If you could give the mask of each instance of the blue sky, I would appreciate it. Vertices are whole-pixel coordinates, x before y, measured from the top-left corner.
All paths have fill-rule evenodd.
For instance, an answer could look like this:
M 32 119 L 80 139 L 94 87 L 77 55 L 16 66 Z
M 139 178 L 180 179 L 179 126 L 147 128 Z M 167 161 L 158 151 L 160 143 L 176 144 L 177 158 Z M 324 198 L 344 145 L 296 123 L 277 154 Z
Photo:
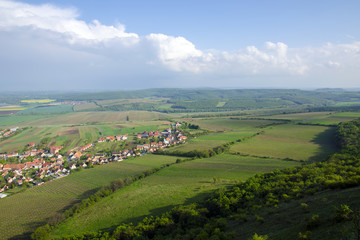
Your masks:
M 0 69 L 3 74 L 2 80 L 3 90 L 39 90 L 130 89 L 156 87 L 213 87 L 236 88 L 308 88 L 331 87 L 360 88 L 360 81 L 360 1 L 208 1 L 203 0 L 191 1 L 148 1 L 144 0 L 122 1 L 109 0 L 101 1 L 90 0 L 86 1 L 45 1 L 41 0 L 25 1 L 0 0 L 0 53 Z

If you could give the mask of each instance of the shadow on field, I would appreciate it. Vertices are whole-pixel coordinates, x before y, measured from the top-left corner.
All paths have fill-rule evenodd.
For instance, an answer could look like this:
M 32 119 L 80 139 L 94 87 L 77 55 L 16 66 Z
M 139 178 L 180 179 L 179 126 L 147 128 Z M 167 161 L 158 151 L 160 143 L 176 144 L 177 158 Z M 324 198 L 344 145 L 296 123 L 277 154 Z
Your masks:
M 43 221 L 38 221 L 30 223 L 29 223 L 25 225 L 27 230 L 27 231 L 22 234 L 21 234 L 8 238 L 10 240 L 20 240 L 27 239 L 25 240 L 31 239 L 30 236 L 35 230 L 37 228 L 40 226 L 44 225 L 46 223 Z
M 113 226 L 106 228 L 101 229 L 98 231 L 105 232 L 112 232 L 120 225 L 124 223 L 127 224 L 133 223 L 131 224 L 136 225 L 140 222 L 146 217 L 150 218 L 149 217 L 153 216 L 155 217 L 159 216 L 159 217 L 166 212 L 168 212 L 175 207 L 184 205 L 188 205 L 196 202 L 200 203 L 206 199 L 212 191 L 211 190 L 204 192 L 200 193 L 195 196 L 191 198 L 186 199 L 184 203 L 176 205 L 170 205 L 163 207 L 156 208 L 149 210 L 150 214 L 137 217 L 133 218 L 129 218 L 129 219 L 123 222 Z
M 326 160 L 328 156 L 336 152 L 338 149 L 335 142 L 335 134 L 336 128 L 332 127 L 316 135 L 314 139 L 311 140 L 311 142 L 319 145 L 320 147 L 319 151 L 313 156 L 309 158 L 310 163 L 311 162 L 317 162 L 321 161 Z
M 67 210 L 71 208 L 71 207 L 92 195 L 100 189 L 100 187 L 94 189 L 92 189 L 82 193 L 77 200 L 76 200 L 72 202 L 64 208 L 57 211 L 51 216 L 41 221 L 32 222 L 22 225 L 25 226 L 26 230 L 23 234 L 14 236 L 8 239 L 12 240 L 15 240 L 30 239 L 30 235 L 39 227 L 49 223 L 49 220 L 55 217 L 56 217 L 56 215 L 64 213 Z

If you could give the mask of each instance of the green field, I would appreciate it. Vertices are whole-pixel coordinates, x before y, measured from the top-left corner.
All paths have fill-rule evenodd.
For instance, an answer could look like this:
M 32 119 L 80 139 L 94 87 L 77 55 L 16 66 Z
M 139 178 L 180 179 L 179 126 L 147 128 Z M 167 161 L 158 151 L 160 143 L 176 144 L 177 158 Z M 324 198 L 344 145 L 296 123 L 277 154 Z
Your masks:
M 219 146 L 228 142 L 235 141 L 241 138 L 250 136 L 256 133 L 255 128 L 254 130 L 234 131 L 225 132 L 217 133 L 213 133 L 198 137 L 194 139 L 192 139 L 185 143 L 172 147 L 165 151 L 171 152 L 176 151 L 178 151 L 185 152 L 195 150 L 207 150 Z
M 185 152 L 195 150 L 207 150 L 221 145 L 229 142 L 238 140 L 242 138 L 251 136 L 263 130 L 263 128 L 267 126 L 276 122 L 277 121 L 265 120 L 246 120 L 234 118 L 233 119 L 227 118 L 222 118 L 218 119 L 210 119 L 208 120 L 204 119 L 195 122 L 203 128 L 211 130 L 217 130 L 221 129 L 225 132 L 220 132 L 212 133 L 195 138 L 190 140 L 186 143 L 173 147 L 168 150 L 166 150 L 170 152 L 177 151 Z
M 20 193 L 1 199 L 0 204 L 0 214 L 2 218 L 0 225 L 1 233 L 0 238 L 5 239 L 34 230 L 38 226 L 44 223 L 46 219 L 52 216 L 57 212 L 63 210 L 78 201 L 88 196 L 100 187 L 108 184 L 112 181 L 119 178 L 123 178 L 141 173 L 149 169 L 161 166 L 165 164 L 175 162 L 176 157 L 147 155 L 140 158 L 131 159 L 118 163 L 114 163 L 80 171 L 63 178 L 37 186 Z
M 203 128 L 215 131 L 233 130 L 237 130 L 242 129 L 240 130 L 259 128 L 264 127 L 270 124 L 276 123 L 281 121 L 271 120 L 253 120 L 237 118 L 209 118 L 211 119 L 207 119 L 195 120 L 194 123 L 199 125 Z
M 16 114 L 20 115 L 27 115 L 46 114 L 57 114 L 62 113 L 73 112 L 73 105 L 69 104 L 63 104 L 59 105 L 56 105 L 40 106 L 29 108 L 21 111 Z
M 147 215 L 153 215 L 160 214 L 165 211 L 169 210 L 176 205 L 193 202 L 202 199 L 206 193 L 212 190 L 232 183 L 236 180 L 244 180 L 258 173 L 271 171 L 277 169 L 299 165 L 297 162 L 272 159 L 268 159 L 238 156 L 234 155 L 222 154 L 211 158 L 201 159 L 173 165 L 158 172 L 121 190 L 90 207 L 74 217 L 69 219 L 59 226 L 53 235 L 60 236 L 88 231 L 95 231 L 109 229 L 123 222 L 137 222 Z M 216 182 L 213 181 L 215 176 Z
M 306 124 L 333 125 L 335 125 L 341 122 L 343 122 L 350 121 L 355 119 L 360 118 L 360 113 L 356 112 L 311 112 L 307 113 L 287 114 L 268 116 L 267 117 L 267 118 L 276 119 L 281 119 L 292 120 L 300 122 Z
M 296 160 L 312 161 L 325 160 L 327 156 L 335 152 L 336 148 L 333 141 L 333 134 L 335 130 L 333 127 L 319 126 L 301 125 L 288 124 L 284 125 L 275 126 L 265 130 L 265 133 L 244 142 L 238 143 L 233 146 L 230 151 L 233 153 L 237 153 L 254 156 L 278 158 L 283 159 L 288 158 Z

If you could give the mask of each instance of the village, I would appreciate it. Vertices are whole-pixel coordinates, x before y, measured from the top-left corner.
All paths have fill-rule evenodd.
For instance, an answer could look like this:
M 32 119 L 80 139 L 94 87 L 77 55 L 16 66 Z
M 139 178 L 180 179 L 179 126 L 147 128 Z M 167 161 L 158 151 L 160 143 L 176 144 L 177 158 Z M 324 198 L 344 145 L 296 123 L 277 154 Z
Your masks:
M 7 190 L 20 187 L 40 185 L 46 182 L 66 176 L 72 172 L 84 168 L 88 168 L 112 162 L 119 162 L 132 157 L 138 157 L 148 153 L 152 153 L 170 146 L 186 142 L 187 138 L 178 128 L 182 124 L 176 123 L 162 132 L 156 131 L 146 131 L 135 135 L 133 144 L 130 145 L 128 149 L 124 149 L 120 151 L 108 153 L 99 152 L 94 154 L 90 151 L 98 144 L 107 142 L 128 141 L 128 134 L 102 137 L 95 141 L 82 146 L 78 146 L 73 148 L 69 151 L 62 154 L 60 153 L 64 146 L 51 146 L 46 150 L 41 148 L 37 149 L 35 142 L 28 143 L 26 147 L 28 149 L 22 153 L 17 152 L 5 153 L 0 153 L 0 198 L 6 197 Z M 17 127 L 12 129 L 17 131 Z M 6 130 L 5 133 L 11 130 Z

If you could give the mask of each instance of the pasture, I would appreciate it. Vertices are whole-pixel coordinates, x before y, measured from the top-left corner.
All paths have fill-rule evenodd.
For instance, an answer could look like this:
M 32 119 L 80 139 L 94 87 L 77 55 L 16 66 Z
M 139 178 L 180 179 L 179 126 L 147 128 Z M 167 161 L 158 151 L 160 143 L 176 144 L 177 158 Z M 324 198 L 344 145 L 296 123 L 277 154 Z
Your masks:
M 266 129 L 265 133 L 243 142 L 237 143 L 231 147 L 230 152 L 253 156 L 266 157 L 285 159 L 287 158 L 296 160 L 313 161 L 325 160 L 327 156 L 335 152 L 336 148 L 333 139 L 335 128 L 331 127 L 321 126 L 301 125 L 287 124 L 285 125 L 274 126 Z
M 67 176 L 44 184 L 40 186 L 33 187 L 23 192 L 1 199 L 0 204 L 0 214 L 2 217 L 0 224 L 0 239 L 7 239 L 12 237 L 19 238 L 19 235 L 32 231 L 37 227 L 44 223 L 50 217 L 60 211 L 60 212 L 77 202 L 85 198 L 102 186 L 109 184 L 112 181 L 119 178 L 124 178 L 138 174 L 152 168 L 161 166 L 165 164 L 176 162 L 176 157 L 147 155 L 140 158 L 129 159 L 119 163 L 114 163 L 80 171 Z
M 237 155 L 222 154 L 209 158 L 195 160 L 173 165 L 158 172 L 146 178 L 120 190 L 64 222 L 53 233 L 54 236 L 62 236 L 89 231 L 94 231 L 110 229 L 119 224 L 125 222 L 136 222 L 149 215 L 155 215 L 160 214 L 168 210 L 177 205 L 186 204 L 203 199 L 206 194 L 212 190 L 225 186 L 239 180 L 244 180 L 258 173 L 271 171 L 277 169 L 299 165 L 299 163 L 292 161 L 286 161 L 274 159 L 267 159 L 237 156 Z

